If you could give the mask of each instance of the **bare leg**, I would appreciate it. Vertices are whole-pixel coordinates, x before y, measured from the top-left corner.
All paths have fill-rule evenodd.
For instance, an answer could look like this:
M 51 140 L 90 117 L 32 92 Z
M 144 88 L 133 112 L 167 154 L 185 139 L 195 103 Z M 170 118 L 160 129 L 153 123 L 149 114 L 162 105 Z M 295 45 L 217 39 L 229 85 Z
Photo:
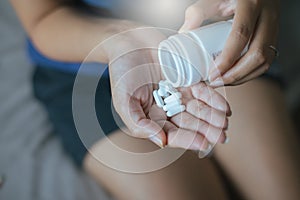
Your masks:
M 194 199 L 203 199 L 218 200 L 227 199 L 227 195 L 217 171 L 213 163 L 208 159 L 204 159 L 200 160 L 194 152 L 186 152 L 181 158 L 167 167 L 157 171 L 143 174 L 130 174 L 117 171 L 105 166 L 90 155 L 87 155 L 84 164 L 85 168 L 89 174 L 93 177 L 113 195 L 117 199 L 124 199 L 128 200 L 137 199 L 142 200 L 151 199 L 159 200 Z M 128 136 L 120 131 L 110 135 L 110 139 L 116 144 L 131 151 L 135 149 L 141 152 L 146 152 L 155 148 L 153 144 L 145 140 L 136 139 Z M 119 158 L 109 147 L 105 141 L 100 141 L 90 150 L 94 153 L 106 152 L 110 158 L 123 163 L 130 162 L 130 160 L 125 157 Z
M 300 168 L 299 139 L 292 128 L 284 105 L 283 95 L 278 86 L 269 80 L 259 79 L 237 87 L 232 87 L 227 90 L 227 96 L 232 107 L 233 115 L 229 122 L 230 126 L 228 132 L 231 137 L 229 144 L 225 145 L 218 145 L 215 150 L 215 155 L 218 160 L 243 194 L 246 199 L 266 199 L 279 200 L 286 199 L 293 200 L 300 199 Z

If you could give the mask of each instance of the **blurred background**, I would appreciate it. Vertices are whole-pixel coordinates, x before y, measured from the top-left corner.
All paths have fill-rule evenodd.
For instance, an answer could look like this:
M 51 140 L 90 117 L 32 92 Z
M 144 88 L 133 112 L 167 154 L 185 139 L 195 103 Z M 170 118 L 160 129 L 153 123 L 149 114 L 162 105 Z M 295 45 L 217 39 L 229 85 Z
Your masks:
M 31 86 L 31 81 L 32 67 L 27 57 L 24 49 L 26 36 L 9 3 L 8 0 L 0 0 L 0 128 L 0 199 L 69 199 L 110 199 L 89 177 L 74 167 L 70 159 L 65 155 L 59 142 L 51 133 L 52 129 L 50 124 L 47 119 L 46 113 L 40 104 L 33 98 Z M 287 0 L 282 2 L 281 33 L 279 43 L 280 57 L 279 61 L 282 65 L 284 78 L 286 82 L 285 92 L 287 104 L 292 118 L 300 131 L 300 57 L 298 54 L 300 51 L 300 25 L 297 19 L 300 19 L 300 2 L 296 0 Z

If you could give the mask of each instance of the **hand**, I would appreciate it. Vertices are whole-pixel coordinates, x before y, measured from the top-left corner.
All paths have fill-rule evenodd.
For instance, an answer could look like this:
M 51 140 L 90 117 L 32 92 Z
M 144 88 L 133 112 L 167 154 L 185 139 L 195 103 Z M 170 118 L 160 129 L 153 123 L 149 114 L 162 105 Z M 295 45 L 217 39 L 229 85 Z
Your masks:
M 279 12 L 279 0 L 260 0 L 256 1 L 252 0 L 200 0 L 195 4 L 188 8 L 186 14 L 186 23 L 190 26 L 184 25 L 183 29 L 192 29 L 200 26 L 203 20 L 211 18 L 215 16 L 222 18 L 227 17 L 233 13 L 235 14 L 234 18 L 233 27 L 224 49 L 221 55 L 217 60 L 216 63 L 217 68 L 210 72 L 210 78 L 211 86 L 217 87 L 223 85 L 235 85 L 243 83 L 259 76 L 268 70 L 276 54 L 274 50 L 269 46 L 275 46 L 276 44 L 278 34 Z M 249 48 L 245 55 L 241 56 L 242 52 L 249 42 Z
M 126 125 L 129 130 L 129 135 L 140 138 L 148 138 L 159 146 L 162 147 L 166 146 L 197 150 L 203 150 L 208 148 L 208 143 L 224 142 L 226 138 L 225 133 L 228 123 L 227 117 L 230 115 L 230 108 L 224 97 L 203 83 L 198 84 L 188 88 L 179 88 L 183 96 L 182 101 L 186 106 L 187 110 L 169 119 L 163 110 L 157 107 L 153 99 L 152 92 L 157 87 L 157 83 L 163 79 L 157 57 L 157 47 L 160 41 L 166 37 L 150 27 L 127 32 L 115 37 L 113 42 L 107 46 L 110 50 L 110 58 L 111 62 L 109 67 L 111 80 L 111 86 L 113 101 L 116 110 Z
M 187 8 L 185 14 L 185 19 L 184 23 L 181 28 L 180 27 L 179 33 L 184 32 L 195 29 L 201 26 L 201 25 L 205 20 L 218 21 L 228 19 L 234 14 L 236 7 L 236 0 L 198 0 L 198 1 Z

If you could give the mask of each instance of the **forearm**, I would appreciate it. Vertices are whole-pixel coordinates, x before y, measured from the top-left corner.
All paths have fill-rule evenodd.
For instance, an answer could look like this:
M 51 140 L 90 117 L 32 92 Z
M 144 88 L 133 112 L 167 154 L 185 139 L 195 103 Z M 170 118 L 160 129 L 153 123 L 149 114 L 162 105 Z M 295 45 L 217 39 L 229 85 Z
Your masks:
M 130 28 L 127 22 L 119 20 L 109 19 L 105 19 L 96 17 L 88 16 L 78 13 L 70 8 L 63 7 L 58 9 L 38 24 L 31 35 L 33 41 L 39 50 L 50 57 L 58 60 L 71 61 L 81 61 L 88 55 L 90 51 L 107 38 L 115 34 Z M 107 62 L 107 56 L 104 51 L 100 51 L 96 58 L 90 58 L 94 61 Z
M 53 4 L 48 6 L 43 12 L 36 12 L 35 16 L 26 13 L 26 8 L 22 7 L 20 0 L 13 2 L 15 8 L 29 36 L 38 50 L 48 57 L 57 60 L 75 62 L 83 61 L 92 49 L 109 37 L 119 32 L 135 27 L 134 23 L 123 20 L 107 19 L 94 16 L 79 12 L 77 9 L 62 3 Z M 90 61 L 103 62 L 108 62 L 107 54 L 104 49 L 100 48 L 96 56 L 89 57 Z M 48 1 L 44 0 L 44 1 L 48 3 Z

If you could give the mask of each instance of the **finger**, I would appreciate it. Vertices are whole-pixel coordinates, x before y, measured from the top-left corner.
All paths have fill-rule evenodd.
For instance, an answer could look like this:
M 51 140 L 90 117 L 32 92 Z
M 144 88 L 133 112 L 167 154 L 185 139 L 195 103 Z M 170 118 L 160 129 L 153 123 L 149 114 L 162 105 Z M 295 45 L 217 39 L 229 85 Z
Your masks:
M 200 27 L 200 26 L 203 22 L 203 21 L 211 18 L 220 19 L 223 17 L 227 17 L 233 14 L 233 12 L 235 8 L 235 1 L 230 0 L 232 1 L 198 1 L 187 8 L 185 14 L 185 20 L 183 26 L 180 28 L 179 33 L 194 29 Z
M 198 2 L 190 6 L 186 9 L 185 15 L 185 19 L 184 23 L 180 29 L 179 28 L 179 33 L 185 32 L 189 30 L 196 29 L 194 28 L 200 27 L 200 26 L 205 19 L 205 12 L 204 12 L 202 7 L 200 3 Z
M 208 106 L 202 102 L 195 99 L 192 100 L 186 103 L 186 111 L 197 118 L 210 124 L 218 128 L 225 129 L 227 129 L 228 125 L 228 120 L 225 112 L 222 112 L 214 109 Z
M 264 64 L 264 65 L 259 67 L 259 68 L 252 72 L 250 74 L 243 78 L 238 81 L 235 82 L 229 85 L 239 85 L 254 79 L 260 76 L 266 72 L 267 70 L 268 72 L 269 66 L 270 68 L 269 64 Z
M 141 105 L 140 100 L 133 97 L 128 97 L 128 96 L 125 98 L 118 98 L 123 100 L 122 104 L 120 103 L 119 105 L 125 104 L 127 100 L 129 106 L 115 106 L 117 111 L 126 125 L 130 131 L 131 136 L 139 138 L 148 138 L 153 142 L 162 148 L 166 145 L 166 137 L 165 133 L 160 126 L 156 122 L 152 120 L 147 118 Z
M 207 149 L 208 149 L 208 141 L 202 136 L 194 132 L 180 128 L 179 128 L 169 121 L 163 120 L 159 120 L 161 121 L 157 121 L 157 122 L 164 130 L 167 135 L 168 140 L 167 143 L 168 147 L 179 148 L 194 150 L 199 150 L 203 151 Z
M 207 150 L 209 146 L 209 142 L 206 140 L 204 136 L 191 131 L 179 128 L 172 128 L 174 129 L 170 129 L 167 133 L 168 139 L 168 147 L 176 148 L 180 148 L 194 150 L 198 150 L 203 151 Z
M 226 138 L 226 136 L 222 128 L 218 128 L 211 125 L 206 122 L 201 120 L 186 112 L 183 112 L 171 118 L 171 122 L 172 122 L 178 127 L 194 132 L 196 132 L 205 136 L 208 141 L 214 144 L 217 143 L 224 143 Z
M 225 85 L 230 84 L 237 82 L 245 77 L 249 74 L 254 71 L 259 67 L 263 67 L 263 69 L 258 71 L 263 73 L 269 68 L 275 56 L 274 50 L 270 49 L 270 45 L 275 45 L 277 36 L 278 28 L 276 24 L 277 21 L 271 16 L 267 12 L 263 12 L 260 19 L 262 19 L 258 23 L 257 29 L 253 37 L 250 48 L 247 54 L 245 54 L 241 60 L 231 69 L 222 76 Z M 261 73 L 256 73 L 261 76 Z
M 213 108 L 222 112 L 224 112 L 228 115 L 231 115 L 231 110 L 229 105 L 225 98 L 220 94 L 212 88 L 206 85 L 206 84 L 202 82 L 195 85 L 191 86 L 191 89 L 193 97 L 203 102 Z
M 250 38 L 254 31 L 258 16 L 259 12 L 256 4 L 251 1 L 237 1 L 237 7 L 231 32 L 223 50 L 220 58 L 217 59 L 216 64 L 216 68 L 212 69 L 211 73 L 209 78 L 210 82 L 214 81 L 216 78 L 222 75 L 231 68 L 234 63 L 241 57 L 242 52 L 245 48 Z

